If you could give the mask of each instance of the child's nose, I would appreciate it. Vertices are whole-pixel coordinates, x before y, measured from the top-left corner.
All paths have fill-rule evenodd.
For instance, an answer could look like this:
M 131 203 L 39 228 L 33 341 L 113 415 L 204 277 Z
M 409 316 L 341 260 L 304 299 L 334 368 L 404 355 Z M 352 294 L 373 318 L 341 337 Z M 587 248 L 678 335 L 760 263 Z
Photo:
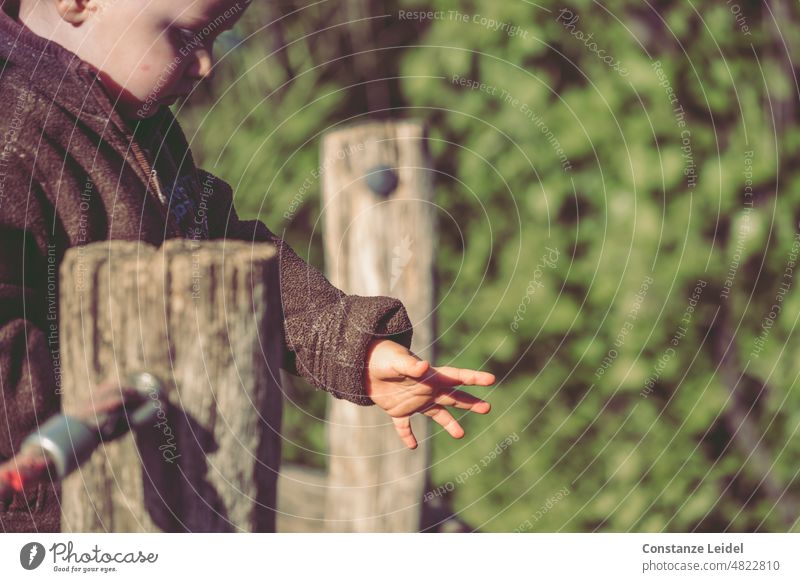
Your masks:
M 195 51 L 193 60 L 186 73 L 189 77 L 200 80 L 205 79 L 210 79 L 213 75 L 213 58 L 210 51 L 205 49 L 202 49 Z

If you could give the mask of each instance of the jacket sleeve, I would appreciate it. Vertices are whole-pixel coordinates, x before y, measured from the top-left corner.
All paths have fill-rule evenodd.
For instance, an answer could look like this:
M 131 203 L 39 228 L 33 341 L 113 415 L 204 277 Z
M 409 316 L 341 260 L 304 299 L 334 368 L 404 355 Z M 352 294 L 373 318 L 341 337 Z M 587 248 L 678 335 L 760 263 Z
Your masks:
M 231 187 L 222 180 L 200 169 L 200 179 L 204 184 L 213 184 L 208 202 L 209 238 L 223 238 L 259 242 L 272 242 L 278 250 L 282 303 L 284 315 L 284 332 L 287 351 L 285 369 L 304 378 L 315 387 L 329 392 L 335 397 L 365 406 L 374 404 L 365 391 L 363 379 L 368 343 L 375 338 L 388 338 L 410 348 L 413 330 L 405 308 L 398 299 L 383 296 L 365 297 L 346 294 L 335 287 L 315 268 L 301 259 L 286 242 L 270 231 L 263 222 L 240 220 L 233 206 Z
M 55 311 L 58 295 L 55 247 L 48 243 L 46 222 L 42 210 L 47 204 L 41 191 L 31 179 L 31 174 L 20 161 L 7 160 L 0 186 L 0 390 L 0 463 L 17 452 L 23 438 L 37 429 L 39 424 L 58 411 L 59 401 L 55 363 L 58 359 L 57 330 Z M 55 485 L 40 485 L 33 495 L 16 495 L 8 507 L 0 508 L 0 524 L 3 530 L 18 531 L 58 531 L 58 511 L 44 512 L 45 506 L 54 508 L 57 501 Z M 53 317 L 47 316 L 51 305 Z

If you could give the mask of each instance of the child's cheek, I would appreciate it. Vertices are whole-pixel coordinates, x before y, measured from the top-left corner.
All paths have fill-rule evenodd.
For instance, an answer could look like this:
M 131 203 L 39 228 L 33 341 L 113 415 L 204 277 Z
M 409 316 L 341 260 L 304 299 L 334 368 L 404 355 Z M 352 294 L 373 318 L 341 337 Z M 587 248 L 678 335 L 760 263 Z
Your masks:
M 149 58 L 138 65 L 138 75 L 141 80 L 140 86 L 144 88 L 149 96 L 157 97 L 170 93 L 175 84 L 175 80 L 180 73 L 181 67 L 181 63 L 179 58 L 174 56 L 171 51 L 163 51 L 156 55 L 152 56 L 156 58 Z

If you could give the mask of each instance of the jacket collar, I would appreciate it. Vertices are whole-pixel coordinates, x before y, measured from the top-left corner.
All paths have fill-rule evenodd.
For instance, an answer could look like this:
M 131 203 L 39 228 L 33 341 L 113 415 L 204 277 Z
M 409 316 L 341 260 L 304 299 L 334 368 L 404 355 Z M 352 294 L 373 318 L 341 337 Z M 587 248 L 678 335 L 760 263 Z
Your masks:
M 9 66 L 29 72 L 31 85 L 36 88 L 37 92 L 51 104 L 61 106 L 77 117 L 86 120 L 87 116 L 94 118 L 95 123 L 106 124 L 110 122 L 129 138 L 133 130 L 116 110 L 100 79 L 98 69 L 59 44 L 37 35 L 18 20 L 20 0 L 0 0 L 0 57 L 4 62 L 0 74 Z
M 133 166 L 150 191 L 164 203 L 164 198 L 151 161 L 142 153 L 134 130 L 160 133 L 176 124 L 171 111 L 164 105 L 149 119 L 132 126 L 120 116 L 100 79 L 98 69 L 61 45 L 37 35 L 18 20 L 19 0 L 0 0 L 0 80 L 10 67 L 27 73 L 29 84 L 48 105 L 65 109 L 78 120 L 89 125 L 101 136 L 111 142 L 119 153 L 126 159 L 133 158 Z M 178 229 L 168 215 L 172 230 Z M 109 131 L 109 125 L 118 131 Z

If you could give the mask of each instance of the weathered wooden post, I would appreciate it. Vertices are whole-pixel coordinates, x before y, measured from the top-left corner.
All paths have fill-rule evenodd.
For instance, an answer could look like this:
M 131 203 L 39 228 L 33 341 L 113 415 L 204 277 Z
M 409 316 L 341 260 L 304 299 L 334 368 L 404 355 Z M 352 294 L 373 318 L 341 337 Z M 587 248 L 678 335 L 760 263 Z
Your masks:
M 168 398 L 152 427 L 99 448 L 85 465 L 65 480 L 62 491 L 62 530 L 77 532 L 110 531 L 275 531 L 275 491 L 280 459 L 281 397 L 279 367 L 282 360 L 282 319 L 276 249 L 271 245 L 230 241 L 200 242 L 178 240 L 166 242 L 160 249 L 139 242 L 109 241 L 69 250 L 61 267 L 61 330 L 63 407 L 66 414 L 91 397 L 91 388 L 110 376 L 122 380 L 132 371 L 148 371 L 166 384 Z
M 409 121 L 364 123 L 326 134 L 323 144 L 325 252 L 327 275 L 333 284 L 347 293 L 364 296 L 383 295 L 399 298 L 404 304 L 414 325 L 412 352 L 433 363 L 434 303 L 433 280 L 435 237 L 435 215 L 425 130 L 422 124 Z M 415 415 L 411 424 L 420 446 L 411 452 L 402 444 L 389 417 L 375 407 L 361 407 L 345 401 L 330 399 L 328 434 L 330 460 L 326 509 L 326 528 L 330 531 L 387 532 L 419 532 L 422 499 L 429 456 L 427 416 Z

